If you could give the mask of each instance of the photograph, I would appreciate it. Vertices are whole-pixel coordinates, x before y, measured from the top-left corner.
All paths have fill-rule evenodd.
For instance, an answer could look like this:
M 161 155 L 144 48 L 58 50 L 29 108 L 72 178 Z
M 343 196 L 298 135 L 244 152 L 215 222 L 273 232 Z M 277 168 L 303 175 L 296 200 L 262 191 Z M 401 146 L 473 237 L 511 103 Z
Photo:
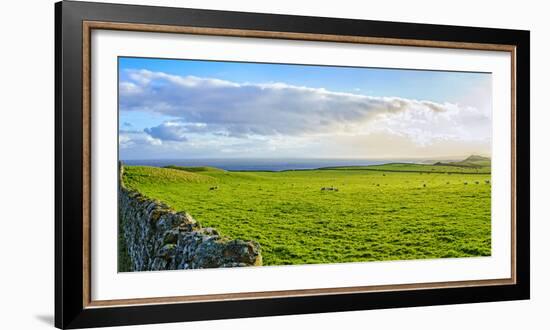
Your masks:
M 213 268 L 380 262 L 428 259 L 491 257 L 491 183 L 492 127 L 492 72 L 476 72 L 280 63 L 238 62 L 191 59 L 132 57 L 118 56 L 118 272 L 154 271 Z
M 374 14 L 340 5 L 289 12 L 243 7 L 186 8 L 179 6 L 62 1 L 55 3 L 54 61 L 46 56 L 55 75 L 52 88 L 36 88 L 54 98 L 54 199 L 55 224 L 51 240 L 56 241 L 52 257 L 39 259 L 54 264 L 55 326 L 63 329 L 172 323 L 201 321 L 240 322 L 246 318 L 297 315 L 309 324 L 322 314 L 349 315 L 368 310 L 368 322 L 388 326 L 388 313 L 396 315 L 413 307 L 461 308 L 469 314 L 467 304 L 480 303 L 502 313 L 502 301 L 531 299 L 531 234 L 548 232 L 531 229 L 532 182 L 542 182 L 531 171 L 532 160 L 531 73 L 531 33 L 527 25 L 510 26 L 515 9 L 504 20 L 498 15 L 484 15 L 476 22 L 471 10 L 441 11 L 440 20 L 404 17 Z M 17 128 L 14 137 L 39 135 L 21 133 L 27 122 L 42 126 L 47 121 L 28 116 L 5 127 Z M 6 165 L 33 164 L 42 148 L 16 148 L 28 161 L 9 160 Z M 525 314 L 522 303 L 508 303 L 508 314 Z M 29 201 L 28 187 L 20 182 L 35 170 L 14 178 Z M 490 328 L 498 319 L 475 307 Z M 389 317 L 395 321 L 406 320 L 410 329 L 410 317 Z M 418 320 L 425 329 L 425 315 Z

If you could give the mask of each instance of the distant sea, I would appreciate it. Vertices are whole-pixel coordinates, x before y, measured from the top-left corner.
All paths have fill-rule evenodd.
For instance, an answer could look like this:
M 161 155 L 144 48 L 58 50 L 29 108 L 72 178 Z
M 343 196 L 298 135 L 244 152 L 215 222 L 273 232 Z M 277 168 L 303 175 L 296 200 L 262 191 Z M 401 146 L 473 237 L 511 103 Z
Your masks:
M 326 167 L 345 166 L 359 166 L 376 165 L 397 162 L 413 162 L 405 160 L 375 160 L 353 159 L 161 159 L 157 160 L 122 160 L 123 163 L 129 165 L 142 165 L 147 166 L 162 167 L 170 165 L 183 166 L 207 166 L 214 167 L 230 171 L 273 171 L 296 170 L 314 169 Z

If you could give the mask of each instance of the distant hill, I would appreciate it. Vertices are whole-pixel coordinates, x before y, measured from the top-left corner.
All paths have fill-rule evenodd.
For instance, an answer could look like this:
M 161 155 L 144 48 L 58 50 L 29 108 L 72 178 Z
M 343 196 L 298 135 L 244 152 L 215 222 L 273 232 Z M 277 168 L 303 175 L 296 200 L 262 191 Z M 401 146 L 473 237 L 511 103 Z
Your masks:
M 440 162 L 434 163 L 434 165 L 439 166 L 449 166 L 466 167 L 477 168 L 490 167 L 491 165 L 491 159 L 488 157 L 476 155 L 472 155 L 461 161 L 453 162 Z
M 488 157 L 476 155 L 472 155 L 470 156 L 463 161 L 466 162 L 482 162 L 489 161 L 489 163 L 491 159 Z
M 171 170 L 175 170 L 187 173 L 198 175 L 209 178 L 218 179 L 229 179 L 252 180 L 256 180 L 258 179 L 257 175 L 250 173 L 234 171 L 227 171 L 223 169 L 218 168 L 209 166 L 180 166 L 170 165 L 160 169 Z
M 123 179 L 125 184 L 130 187 L 136 184 L 146 184 L 144 183 L 159 185 L 174 183 L 203 183 L 216 182 L 215 178 L 205 175 L 183 170 L 171 168 L 163 168 L 144 166 L 125 166 Z
M 183 166 L 170 165 L 163 167 L 165 168 L 179 170 L 190 172 L 226 172 L 222 169 L 216 168 L 215 167 L 203 166 Z

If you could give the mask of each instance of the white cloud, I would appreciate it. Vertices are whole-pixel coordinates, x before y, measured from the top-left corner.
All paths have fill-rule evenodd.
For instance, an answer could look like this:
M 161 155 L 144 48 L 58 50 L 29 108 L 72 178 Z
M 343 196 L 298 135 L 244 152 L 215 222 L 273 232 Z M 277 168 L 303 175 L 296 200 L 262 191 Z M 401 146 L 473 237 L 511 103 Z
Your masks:
M 161 140 L 151 136 L 145 132 L 139 131 L 131 131 L 119 130 L 119 145 L 121 149 L 126 149 L 138 145 L 148 145 L 157 146 L 162 144 Z
M 137 111 L 161 114 L 173 119 L 138 133 L 121 133 L 121 147 L 138 144 L 157 145 L 165 142 L 169 145 L 184 144 L 191 148 L 201 144 L 209 150 L 240 150 L 263 149 L 268 150 L 297 149 L 296 143 L 311 146 L 336 136 L 367 136 L 375 133 L 380 142 L 380 134 L 402 138 L 421 147 L 448 143 L 455 146 L 461 142 L 472 145 L 490 145 L 491 129 L 491 118 L 490 109 L 478 109 L 450 103 L 441 103 L 396 97 L 374 97 L 351 93 L 334 92 L 325 89 L 291 85 L 283 83 L 243 84 L 217 79 L 173 75 L 145 70 L 128 71 L 128 80 L 120 82 L 120 108 L 122 112 Z M 202 141 L 207 135 L 209 142 Z

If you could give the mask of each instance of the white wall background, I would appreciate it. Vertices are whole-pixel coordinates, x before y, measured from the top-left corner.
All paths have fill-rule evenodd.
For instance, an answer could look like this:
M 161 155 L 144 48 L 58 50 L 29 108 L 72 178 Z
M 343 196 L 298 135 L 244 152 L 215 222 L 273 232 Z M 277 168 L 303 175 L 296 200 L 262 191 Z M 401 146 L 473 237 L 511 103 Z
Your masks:
M 531 30 L 532 118 L 531 122 L 532 154 L 531 158 L 532 194 L 532 297 L 530 301 L 443 306 L 246 319 L 143 326 L 139 327 L 145 329 L 279 329 L 283 328 L 418 329 L 548 329 L 550 322 L 547 317 L 550 304 L 550 240 L 547 236 L 550 230 L 546 197 L 550 179 L 550 173 L 547 168 L 550 158 L 546 146 L 550 141 L 550 131 L 546 128 L 550 113 L 546 99 L 550 73 L 548 36 L 550 28 L 545 2 L 530 0 L 518 1 L 496 0 L 426 1 L 390 0 L 373 2 L 344 0 L 334 1 L 302 1 L 290 0 L 256 1 L 234 0 L 135 0 L 118 2 L 228 10 L 350 18 L 525 29 Z M 28 0 L 5 2 L 0 12 L 0 32 L 2 43 L 0 54 L 0 262 L 0 329 L 41 329 L 53 327 L 54 235 L 54 108 L 54 57 L 53 0 Z

